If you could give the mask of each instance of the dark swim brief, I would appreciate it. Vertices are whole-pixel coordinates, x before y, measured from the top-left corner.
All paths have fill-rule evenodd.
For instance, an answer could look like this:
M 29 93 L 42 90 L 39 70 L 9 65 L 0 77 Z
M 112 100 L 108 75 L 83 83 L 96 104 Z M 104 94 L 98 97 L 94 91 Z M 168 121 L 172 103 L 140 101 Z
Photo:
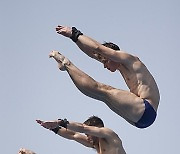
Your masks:
M 157 115 L 155 110 L 153 108 L 151 104 L 146 100 L 144 100 L 145 108 L 145 110 L 142 116 L 139 120 L 139 121 L 135 123 L 135 126 L 139 128 L 145 128 L 151 125 L 155 120 Z

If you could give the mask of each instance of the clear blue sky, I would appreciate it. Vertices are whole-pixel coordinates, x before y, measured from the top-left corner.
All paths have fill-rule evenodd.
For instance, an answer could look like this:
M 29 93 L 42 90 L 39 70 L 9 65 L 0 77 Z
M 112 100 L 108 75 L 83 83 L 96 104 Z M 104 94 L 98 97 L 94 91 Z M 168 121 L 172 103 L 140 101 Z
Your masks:
M 79 144 L 62 138 L 39 126 L 35 121 L 36 119 L 49 120 L 60 118 L 67 118 L 73 121 L 83 122 L 87 118 L 92 115 L 96 115 L 102 118 L 106 126 L 114 130 L 122 140 L 127 154 L 175 154 L 180 153 L 179 147 L 180 129 L 179 119 L 180 115 L 179 112 L 180 104 L 178 99 L 180 82 L 180 68 L 179 54 L 180 34 L 180 2 L 177 0 L 157 0 L 145 1 L 141 0 L 131 1 L 123 0 L 105 1 L 101 0 L 95 1 L 78 0 L 74 1 L 66 0 L 67 1 L 55 0 L 50 1 L 34 0 L 28 1 L 18 0 L 14 1 L 6 0 L 1 0 L 0 3 L 0 108 L 0 148 L 1 153 L 8 154 L 18 153 L 19 148 L 24 147 L 32 150 L 39 154 L 54 154 L 65 153 L 90 154 L 96 152 Z M 121 49 L 138 56 L 147 66 L 153 75 L 159 87 L 161 95 L 161 100 L 156 121 L 151 127 L 141 130 L 132 126 L 120 117 L 115 114 L 106 106 L 101 102 L 92 99 L 85 96 L 79 92 L 70 79 L 66 72 L 60 72 L 57 68 L 55 61 L 48 58 L 49 52 L 54 49 L 61 51 L 67 57 L 76 65 L 95 79 L 118 88 L 127 90 L 127 87 L 119 73 L 111 73 L 104 69 L 102 65 L 83 54 L 72 41 L 56 34 L 55 27 L 59 24 L 70 26 L 75 26 L 85 34 L 101 42 L 106 41 L 111 41 L 119 45 Z

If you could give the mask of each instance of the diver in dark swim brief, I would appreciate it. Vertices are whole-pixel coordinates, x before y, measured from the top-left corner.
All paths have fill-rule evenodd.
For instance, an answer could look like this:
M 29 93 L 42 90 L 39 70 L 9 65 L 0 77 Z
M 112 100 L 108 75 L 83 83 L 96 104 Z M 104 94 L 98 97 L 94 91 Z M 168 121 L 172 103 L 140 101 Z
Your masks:
M 88 56 L 100 62 L 103 66 L 103 67 L 111 72 L 115 72 L 118 71 L 122 76 L 124 80 L 127 85 L 128 90 L 122 90 L 124 89 L 114 87 L 110 85 L 105 84 L 96 80 L 84 72 L 76 66 L 67 58 L 57 51 L 52 51 L 49 55 L 49 57 L 55 59 L 58 64 L 58 68 L 62 71 L 67 72 L 70 78 L 73 82 L 77 89 L 85 95 L 96 100 L 98 100 L 106 104 L 111 110 L 131 124 L 136 127 L 141 128 L 145 128 L 151 125 L 154 121 L 156 117 L 156 113 L 158 109 L 160 99 L 160 95 L 158 87 L 154 78 L 146 66 L 139 57 L 122 50 L 115 44 L 111 42 L 105 42 L 101 44 L 97 41 L 85 35 L 79 30 L 74 27 L 70 27 L 59 25 L 55 28 L 57 33 L 70 39 Z M 97 69 L 92 67 L 92 70 L 97 72 Z M 107 30 L 112 30 L 108 26 Z M 110 77 L 109 80 L 113 80 Z M 148 99 L 149 103 L 146 101 Z
M 145 108 L 145 110 L 142 116 L 139 121 L 135 123 L 135 126 L 139 128 L 145 128 L 149 126 L 155 121 L 157 114 L 156 112 L 150 103 L 146 100 L 144 100 Z

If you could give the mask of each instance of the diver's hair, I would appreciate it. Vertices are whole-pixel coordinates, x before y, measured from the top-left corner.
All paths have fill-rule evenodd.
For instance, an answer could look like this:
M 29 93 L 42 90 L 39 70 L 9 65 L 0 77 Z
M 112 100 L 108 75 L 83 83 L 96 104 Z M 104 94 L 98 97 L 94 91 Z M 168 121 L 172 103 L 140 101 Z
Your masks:
M 99 117 L 95 116 L 92 116 L 90 117 L 83 123 L 89 126 L 95 126 L 100 127 L 104 127 L 104 123 L 103 122 Z
M 111 42 L 105 42 L 101 45 L 103 45 L 109 48 L 116 50 L 120 50 L 119 46 Z

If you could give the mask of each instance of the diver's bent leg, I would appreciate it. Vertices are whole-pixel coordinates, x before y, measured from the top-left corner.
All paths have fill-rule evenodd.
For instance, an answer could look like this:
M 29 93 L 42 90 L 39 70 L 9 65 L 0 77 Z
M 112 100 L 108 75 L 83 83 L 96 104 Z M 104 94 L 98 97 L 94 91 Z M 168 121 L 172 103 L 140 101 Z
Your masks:
M 68 59 L 60 53 L 57 51 L 52 51 L 49 55 L 50 58 L 54 58 L 58 63 L 58 65 L 59 69 L 63 71 L 67 71 L 72 80 L 78 89 L 84 94 L 95 99 L 97 99 L 103 101 L 106 99 L 107 95 L 107 91 L 108 89 L 112 89 L 112 87 L 105 85 L 96 81 L 91 77 L 79 69 Z
M 103 101 L 105 100 L 108 95 L 107 94 L 107 90 L 112 88 L 112 87 L 105 85 L 96 81 L 91 77 L 79 69 L 73 64 L 71 62 L 67 65 L 65 65 L 67 71 L 73 82 L 80 91 L 87 96 L 89 96 L 89 97 Z
M 66 70 L 71 78 L 73 82 L 80 91 L 87 96 L 102 101 L 113 111 L 131 123 L 132 122 L 136 122 L 142 115 L 144 111 L 144 105 L 143 100 L 134 94 L 130 92 L 114 88 L 110 86 L 106 85 L 103 84 L 96 81 L 91 77 L 79 69 L 71 62 L 66 58 L 59 58 L 63 56 L 62 55 L 58 53 L 53 57 L 59 64 L 63 66 L 64 70 Z
M 120 116 L 127 120 L 129 123 L 134 125 L 135 124 L 133 123 L 138 121 L 142 115 L 144 111 L 144 105 L 143 100 L 132 93 L 127 91 L 122 90 L 111 87 L 112 86 L 105 85 L 96 81 L 85 73 L 79 69 L 74 65 L 71 63 L 67 65 L 65 65 L 66 69 L 66 70 L 74 83 L 79 90 L 85 95 L 98 100 L 102 101 L 113 111 Z
M 100 83 L 96 81 L 91 77 L 79 69 L 74 65 L 71 63 L 67 64 L 69 65 L 65 65 L 66 69 L 66 70 L 74 83 L 79 90 L 84 94 L 92 98 L 102 101 L 113 111 L 117 114 L 122 117 L 131 124 L 134 125 L 134 123 L 138 121 L 142 115 L 144 111 L 144 106 L 143 99 L 130 92 L 123 90 L 114 88 L 110 86 Z

